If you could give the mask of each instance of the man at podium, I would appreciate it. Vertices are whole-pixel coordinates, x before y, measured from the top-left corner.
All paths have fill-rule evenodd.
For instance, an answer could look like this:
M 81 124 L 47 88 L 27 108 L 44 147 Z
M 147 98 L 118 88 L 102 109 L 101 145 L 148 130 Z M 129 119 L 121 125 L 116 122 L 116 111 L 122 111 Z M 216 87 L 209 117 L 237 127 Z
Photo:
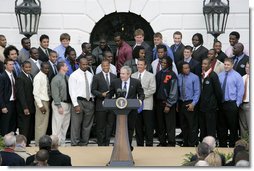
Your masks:
M 131 77 L 131 68 L 128 66 L 123 66 L 120 70 L 120 78 L 114 79 L 110 86 L 110 91 L 108 94 L 108 98 L 112 98 L 115 94 L 117 98 L 119 97 L 123 97 L 129 99 L 137 99 L 137 98 L 142 101 L 144 100 L 145 94 L 144 96 L 144 91 L 142 87 L 141 83 L 138 79 L 132 78 Z M 131 110 L 131 111 L 128 115 L 128 133 L 131 150 L 133 150 L 133 147 L 131 146 L 133 134 L 134 133 L 135 123 L 137 116 L 137 110 L 135 109 L 136 110 Z

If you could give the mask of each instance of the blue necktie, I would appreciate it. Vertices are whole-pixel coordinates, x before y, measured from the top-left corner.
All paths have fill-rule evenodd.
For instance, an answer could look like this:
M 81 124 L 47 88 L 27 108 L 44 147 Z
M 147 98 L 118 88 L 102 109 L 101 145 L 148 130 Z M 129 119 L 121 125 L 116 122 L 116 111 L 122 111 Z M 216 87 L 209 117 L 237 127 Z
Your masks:
M 15 72 L 17 77 L 18 77 L 21 71 L 20 70 L 20 66 L 19 65 L 15 60 L 14 64 Z
M 225 100 L 226 86 L 228 74 L 228 72 L 225 72 L 225 77 L 222 85 L 222 89 L 223 97 L 222 102 L 226 101 Z

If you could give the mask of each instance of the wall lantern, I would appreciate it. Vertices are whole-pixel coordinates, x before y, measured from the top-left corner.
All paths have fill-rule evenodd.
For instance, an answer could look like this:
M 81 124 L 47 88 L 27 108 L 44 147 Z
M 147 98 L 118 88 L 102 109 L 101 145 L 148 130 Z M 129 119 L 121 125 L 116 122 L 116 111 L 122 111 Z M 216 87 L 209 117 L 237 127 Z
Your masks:
M 41 4 L 40 0 L 23 0 L 23 2 L 18 5 L 19 4 L 17 4 L 19 0 L 16 0 L 15 3 L 15 11 L 17 19 L 19 30 L 20 34 L 22 34 L 29 38 L 34 34 L 37 34 L 40 16 L 41 14 Z
M 214 36 L 214 40 L 217 40 L 217 38 L 220 34 L 225 33 L 226 23 L 227 25 L 227 20 L 229 13 L 229 0 L 227 0 L 227 4 L 224 3 L 219 0 L 210 0 L 209 4 L 208 2 L 207 4 L 205 0 L 203 2 L 203 14 L 205 18 L 206 27 L 207 29 L 207 33 L 211 34 Z

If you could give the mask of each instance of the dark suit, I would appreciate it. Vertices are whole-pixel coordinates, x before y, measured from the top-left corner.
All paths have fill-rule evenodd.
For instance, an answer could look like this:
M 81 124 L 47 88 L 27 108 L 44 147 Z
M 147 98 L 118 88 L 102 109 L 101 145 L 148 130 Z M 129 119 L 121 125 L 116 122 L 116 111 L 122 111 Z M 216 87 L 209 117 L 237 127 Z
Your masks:
M 127 95 L 127 99 L 137 99 L 137 95 L 138 95 L 138 99 L 143 100 L 144 100 L 145 94 L 144 96 L 144 91 L 143 89 L 140 81 L 136 79 L 132 78 L 130 78 L 130 81 L 129 90 L 127 90 L 128 94 Z M 137 110 L 131 110 L 131 111 L 128 115 L 128 132 L 130 145 L 131 145 L 133 134 L 135 126 L 135 123 L 137 115 Z M 108 94 L 108 98 L 112 98 L 114 94 L 116 94 L 118 89 L 122 89 L 122 80 L 119 78 L 113 81 L 110 86 L 110 91 Z
M 93 77 L 92 87 L 91 90 L 92 94 L 96 97 L 96 108 L 95 106 L 96 112 L 96 124 L 97 140 L 98 146 L 108 146 L 110 141 L 110 137 L 112 133 L 114 123 L 115 119 L 115 116 L 113 112 L 109 110 L 104 109 L 102 103 L 105 98 L 102 95 L 103 92 L 109 91 L 109 87 L 102 72 L 101 72 L 97 74 Z M 108 73 L 110 78 L 109 77 L 110 81 L 111 84 L 113 80 L 117 78 L 116 77 L 114 74 L 110 73 Z
M 25 166 L 25 162 L 24 159 L 17 154 L 13 152 L 1 151 L 0 154 L 2 157 L 2 162 L 1 166 Z
M 220 105 L 222 97 L 222 92 L 218 76 L 213 70 L 203 81 L 203 83 L 201 80 L 201 87 L 202 85 L 201 91 L 199 107 L 200 111 L 199 122 L 201 134 L 200 132 L 200 137 L 201 141 L 205 136 L 212 136 L 216 139 L 216 125 L 217 109 Z
M 10 98 L 12 94 L 12 89 L 11 80 L 5 70 L 0 77 L 0 109 L 7 108 L 8 112 L 8 113 L 5 114 L 1 113 L 0 116 L 0 132 L 2 136 L 12 131 L 16 131 L 16 104 L 15 100 L 11 101 L 10 102 Z M 14 93 L 15 95 L 15 92 Z
M 247 62 L 249 62 L 249 56 L 246 55 L 245 54 L 241 60 L 236 63 L 238 64 L 234 64 L 234 70 L 236 71 L 242 76 L 246 74 L 245 67 Z M 234 61 L 237 60 L 235 58 L 237 57 L 233 57 Z
M 208 50 L 209 49 L 205 48 L 202 44 L 197 50 L 193 51 L 192 56 L 192 57 L 200 63 L 202 63 L 202 60 L 206 58 L 207 58 Z
M 51 82 L 54 77 L 57 74 L 57 71 L 52 66 L 51 63 L 49 61 L 46 62 L 49 64 L 50 67 L 49 67 L 48 79 L 49 79 L 49 83 L 51 83 Z M 56 71 L 54 72 L 54 70 Z M 55 72 L 56 72 L 56 73 Z
M 49 166 L 72 166 L 71 162 L 71 158 L 67 155 L 63 154 L 58 150 L 53 150 L 49 152 L 49 158 L 47 164 L 48 162 Z M 35 155 L 33 155 L 29 156 L 26 160 L 26 165 L 31 165 L 29 166 L 33 165 L 33 163 L 35 159 Z
M 222 51 L 221 50 L 218 54 L 218 56 L 216 58 L 222 62 L 224 63 L 225 58 L 228 58 L 226 54 Z
M 189 63 L 190 67 L 190 72 L 191 72 L 197 75 L 197 76 L 201 76 L 202 69 L 201 68 L 201 64 L 196 60 L 192 58 Z M 181 73 L 181 69 L 183 61 L 184 60 L 180 61 L 179 60 L 177 67 L 179 72 L 180 71 Z
M 51 150 L 49 153 L 49 157 L 48 164 L 51 166 L 72 166 L 71 162 L 71 158 L 69 156 L 62 153 L 58 150 Z
M 43 48 L 39 47 L 38 50 L 39 56 L 39 60 L 41 60 L 43 62 L 47 62 L 49 59 L 48 55 L 46 54 L 44 50 L 41 49 Z M 48 48 L 48 50 L 47 48 L 49 55 L 52 50 Z
M 183 60 L 184 57 L 183 54 L 185 46 L 181 43 L 175 51 L 175 44 L 171 45 L 171 47 L 170 47 L 174 55 L 174 61 L 176 65 L 179 61 Z
M 31 143 L 30 142 L 34 137 L 34 131 L 35 113 L 35 109 L 33 92 L 33 88 L 32 75 L 31 76 L 30 74 L 31 78 L 27 77 L 27 75 L 23 72 L 21 72 L 21 73 L 17 79 L 16 82 L 16 100 L 18 116 L 18 121 L 19 133 L 24 135 L 27 139 L 27 144 Z M 24 113 L 24 109 L 29 109 L 30 115 L 25 115 Z
M 4 64 L 1 60 L 0 63 L 0 74 L 4 72 Z

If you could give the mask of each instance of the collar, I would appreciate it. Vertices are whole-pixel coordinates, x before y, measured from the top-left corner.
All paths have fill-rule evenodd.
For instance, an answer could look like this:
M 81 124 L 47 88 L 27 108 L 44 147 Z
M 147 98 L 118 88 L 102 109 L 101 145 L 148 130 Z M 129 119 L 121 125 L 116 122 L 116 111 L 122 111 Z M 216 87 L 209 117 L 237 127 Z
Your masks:
M 5 147 L 3 151 L 6 152 L 14 152 L 14 149 L 10 148 L 11 147 L 6 147 L 6 149 Z
M 49 60 L 48 60 L 51 65 L 51 66 L 56 65 L 54 64 Z
M 203 45 L 200 45 L 196 47 L 194 47 L 192 48 L 196 50 L 201 47 Z
M 209 70 L 204 73 L 203 74 L 202 72 L 203 78 L 205 78 L 212 72 L 212 68 L 209 69 Z
M 44 52 L 48 49 L 46 49 L 41 46 L 40 47 Z
M 239 56 L 237 56 L 235 57 L 239 59 L 242 58 L 245 54 L 244 53 Z
M 110 73 L 111 72 L 105 73 L 102 69 L 102 72 L 105 78 L 106 74 L 108 74 L 109 77 Z
M 10 76 L 13 74 L 13 73 L 6 70 L 5 70 L 9 77 Z
M 127 82 L 127 85 L 131 84 L 130 83 L 130 79 L 129 77 L 127 81 L 123 81 L 122 79 L 122 83 Z
M 29 74 L 25 73 L 23 69 L 22 71 L 28 78 L 29 76 Z
M 146 69 L 142 72 L 138 72 L 138 74 L 141 74 L 141 76 L 145 73 Z
M 30 57 L 31 60 L 36 63 L 39 61 L 37 60 L 36 60 Z
M 184 61 L 189 63 L 192 58 L 191 56 L 187 58 L 184 58 Z

